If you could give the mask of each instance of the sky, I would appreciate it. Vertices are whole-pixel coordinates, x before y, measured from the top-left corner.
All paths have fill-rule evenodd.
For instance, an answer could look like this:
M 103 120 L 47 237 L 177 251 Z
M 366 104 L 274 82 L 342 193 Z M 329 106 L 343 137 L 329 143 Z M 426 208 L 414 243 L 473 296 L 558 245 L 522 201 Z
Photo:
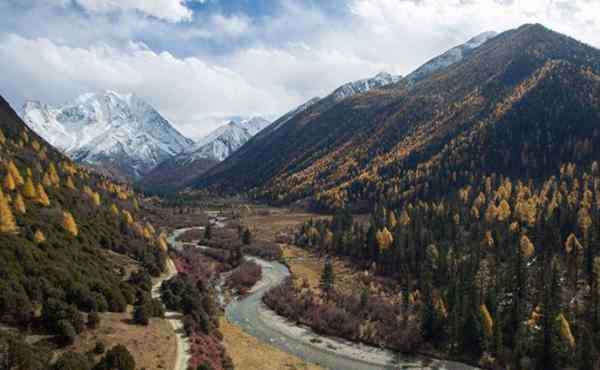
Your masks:
M 196 138 L 213 129 L 228 117 L 258 115 L 275 118 L 313 97 L 326 95 L 343 83 L 372 76 L 382 71 L 406 75 L 428 60 L 484 31 L 504 31 L 528 23 L 539 23 L 600 48 L 600 0 L 0 0 L 0 73 L 2 77 L 0 93 L 17 111 L 27 99 L 50 104 L 62 104 L 84 93 L 108 90 L 136 94 L 154 106 L 184 134 Z

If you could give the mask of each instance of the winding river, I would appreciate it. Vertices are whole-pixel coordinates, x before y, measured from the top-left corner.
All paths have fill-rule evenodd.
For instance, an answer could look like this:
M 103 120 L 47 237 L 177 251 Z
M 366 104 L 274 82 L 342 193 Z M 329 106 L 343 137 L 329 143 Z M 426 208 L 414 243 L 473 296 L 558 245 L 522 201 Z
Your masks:
M 461 363 L 421 358 L 410 358 L 398 355 L 393 352 L 370 346 L 359 344 L 336 338 L 327 337 L 316 334 L 311 329 L 296 325 L 279 316 L 265 306 L 262 302 L 262 298 L 267 291 L 281 283 L 290 273 L 287 267 L 280 263 L 268 261 L 253 257 L 248 256 L 244 258 L 252 260 L 262 266 L 262 277 L 250 294 L 240 300 L 234 300 L 225 307 L 225 314 L 228 321 L 240 327 L 247 333 L 268 344 L 272 345 L 305 361 L 317 364 L 327 369 L 336 370 L 369 370 L 392 369 L 425 369 L 472 370 L 477 369 Z M 174 242 L 177 236 L 190 228 L 176 230 L 169 239 L 173 246 L 181 248 L 181 243 Z M 218 228 L 223 226 L 222 218 L 216 222 Z

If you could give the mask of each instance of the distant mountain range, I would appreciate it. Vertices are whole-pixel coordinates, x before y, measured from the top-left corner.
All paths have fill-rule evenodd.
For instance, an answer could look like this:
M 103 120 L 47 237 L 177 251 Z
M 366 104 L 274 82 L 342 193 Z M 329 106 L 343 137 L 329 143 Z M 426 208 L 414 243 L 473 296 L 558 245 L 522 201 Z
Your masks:
M 155 109 L 134 95 L 108 91 L 96 94 L 85 94 L 70 102 L 60 106 L 51 106 L 31 101 L 25 104 L 22 111 L 22 117 L 29 126 L 52 144 L 63 151 L 76 161 L 95 166 L 112 174 L 120 174 L 137 182 L 147 189 L 171 190 L 189 185 L 194 180 L 242 148 L 237 157 L 243 157 L 252 146 L 244 147 L 257 134 L 257 139 L 277 135 L 276 131 L 293 121 L 304 120 L 343 104 L 352 98 L 385 88 L 390 89 L 413 85 L 431 75 L 461 61 L 483 44 L 497 35 L 493 32 L 486 32 L 452 49 L 423 65 L 405 78 L 383 72 L 373 77 L 347 83 L 339 87 L 324 98 L 313 98 L 279 118 L 273 124 L 261 117 L 240 118 L 231 120 L 195 142 L 183 136 Z M 214 170 L 220 171 L 231 165 L 231 161 Z M 322 140 L 331 135 L 325 132 Z
M 265 118 L 235 119 L 195 142 L 179 133 L 157 110 L 138 97 L 132 94 L 122 94 L 112 91 L 107 91 L 100 93 L 87 93 L 61 106 L 53 106 L 34 101 L 27 101 L 22 108 L 21 116 L 27 125 L 53 145 L 78 162 L 93 166 L 97 169 L 115 176 L 138 181 L 165 162 L 160 168 L 167 168 L 174 163 L 181 165 L 214 164 L 224 159 L 269 123 Z

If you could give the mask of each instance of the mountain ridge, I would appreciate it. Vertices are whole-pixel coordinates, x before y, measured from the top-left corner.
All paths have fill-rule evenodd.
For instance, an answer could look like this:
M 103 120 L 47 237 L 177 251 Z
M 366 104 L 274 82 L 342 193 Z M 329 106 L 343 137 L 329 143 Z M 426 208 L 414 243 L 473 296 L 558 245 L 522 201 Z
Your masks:
M 520 100 L 519 91 L 524 91 L 538 78 L 550 75 L 541 74 L 545 67 L 560 72 L 566 70 L 545 65 L 550 61 L 557 60 L 597 71 L 600 61 L 598 50 L 538 25 L 525 25 L 519 28 L 502 33 L 472 51 L 465 59 L 413 84 L 397 83 L 386 89 L 377 89 L 327 106 L 315 107 L 289 121 L 269 135 L 260 135 L 221 164 L 196 180 L 195 185 L 228 191 L 252 191 L 253 195 L 275 202 L 288 202 L 308 197 L 319 203 L 332 204 L 367 200 L 371 202 L 374 196 L 382 191 L 369 179 L 394 178 L 427 161 L 427 157 L 437 155 L 440 148 L 462 135 L 469 135 L 484 118 L 493 125 L 513 109 L 515 101 Z M 244 172 L 243 167 L 253 168 L 252 176 Z M 577 76 L 571 73 L 564 77 L 575 80 Z M 501 117 L 493 112 L 504 112 Z

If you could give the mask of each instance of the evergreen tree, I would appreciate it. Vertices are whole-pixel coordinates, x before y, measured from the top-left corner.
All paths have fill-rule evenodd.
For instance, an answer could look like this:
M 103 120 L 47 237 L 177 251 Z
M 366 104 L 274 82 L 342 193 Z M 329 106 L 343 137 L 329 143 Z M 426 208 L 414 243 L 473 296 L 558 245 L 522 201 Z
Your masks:
M 320 280 L 320 287 L 321 291 L 327 302 L 329 302 L 334 289 L 335 280 L 332 261 L 329 259 L 327 259 L 324 265 Z
M 242 240 L 243 244 L 247 245 L 251 244 L 252 240 L 252 234 L 249 228 L 245 228 L 245 229 L 242 235 Z
M 205 227 L 204 233 L 204 237 L 205 239 L 210 240 L 212 237 L 212 224 L 209 222 Z

